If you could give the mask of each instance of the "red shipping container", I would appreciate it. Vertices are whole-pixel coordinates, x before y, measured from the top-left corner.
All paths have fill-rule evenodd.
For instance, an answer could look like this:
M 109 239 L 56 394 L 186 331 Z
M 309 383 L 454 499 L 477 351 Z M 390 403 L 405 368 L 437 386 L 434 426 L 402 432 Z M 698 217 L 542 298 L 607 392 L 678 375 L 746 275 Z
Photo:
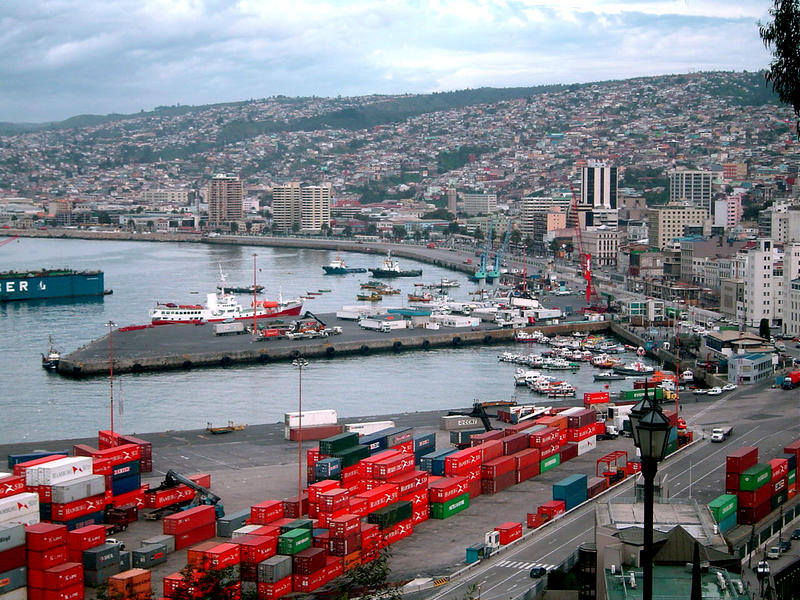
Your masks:
M 388 483 L 396 485 L 400 496 L 410 493 L 423 488 L 427 488 L 429 473 L 417 470 L 413 470 L 390 479 Z
M 562 415 L 555 415 L 553 416 L 541 417 L 538 419 L 536 419 L 537 424 L 542 424 L 552 428 L 563 429 L 567 429 L 567 417 Z
M 28 486 L 26 491 L 39 494 L 40 503 L 48 503 L 52 502 L 52 491 L 51 486 L 47 485 L 42 485 L 38 486 Z
M 199 570 L 204 569 L 205 559 L 205 551 L 211 549 L 218 545 L 217 542 L 211 541 L 207 541 L 198 544 L 192 547 L 187 550 L 187 564 L 192 566 Z
M 342 433 L 344 428 L 343 425 L 320 425 L 316 426 L 303 426 L 302 429 L 294 427 L 284 429 L 285 433 L 288 429 L 289 441 L 295 442 L 300 441 L 310 441 L 321 440 Z
M 737 523 L 749 525 L 754 524 L 760 521 L 768 515 L 770 511 L 770 500 L 754 508 L 741 506 L 737 510 Z
M 193 499 L 196 493 L 186 485 L 180 484 L 174 488 L 163 490 L 148 490 L 144 495 L 144 503 L 146 508 L 158 509 L 178 503 Z
M 551 500 L 539 506 L 537 512 L 542 515 L 551 519 L 557 516 L 565 513 L 566 509 L 565 501 L 559 500 Z
M 557 442 L 555 442 L 538 448 L 540 453 L 540 461 L 544 460 L 559 453 L 560 447 Z
M 414 457 L 413 453 L 402 453 L 395 456 L 387 458 L 381 461 L 374 463 L 372 471 L 374 479 L 383 480 L 390 479 L 404 473 L 409 472 L 414 470 Z
M 581 429 L 596 422 L 597 418 L 597 413 L 594 409 L 584 408 L 583 410 L 574 412 L 574 413 L 567 416 L 567 429 Z
M 330 538 L 328 530 L 322 530 L 323 532 L 312 536 L 312 547 L 317 548 L 321 548 L 327 551 L 328 541 Z
M 490 480 L 506 474 L 515 471 L 516 467 L 516 461 L 513 456 L 504 456 L 481 465 L 481 479 Z
M 592 477 L 587 480 L 587 497 L 592 498 L 596 496 L 607 489 L 608 485 L 608 480 L 603 477 Z
M 377 524 L 363 523 L 362 521 L 361 526 L 361 539 L 362 549 L 369 550 L 376 548 L 380 542 L 381 538 L 381 532 Z
M 481 451 L 481 464 L 503 456 L 503 450 L 504 448 L 502 440 L 489 440 L 475 447 L 479 448 Z
M 314 502 L 309 502 L 308 517 L 312 519 L 317 519 L 319 515 L 319 507 L 318 503 Z
M 12 476 L 5 477 L 0 479 L 0 498 L 3 498 L 21 493 L 25 491 L 25 478 L 21 476 Z
M 737 493 L 738 499 L 738 504 L 745 507 L 752 508 L 756 507 L 764 503 L 769 501 L 772 495 L 773 485 L 771 484 L 766 484 L 753 491 L 740 491 Z
M 504 432 L 500 429 L 495 429 L 487 432 L 476 434 L 471 435 L 470 438 L 471 446 L 476 446 L 481 445 L 489 441 L 498 440 L 502 439 L 504 436 Z
M 373 466 L 377 463 L 388 458 L 401 454 L 401 452 L 394 450 L 384 450 L 361 460 L 358 464 L 359 472 L 363 479 L 373 479 Z
M 216 526 L 214 522 L 200 526 L 194 529 L 188 530 L 178 534 L 174 534 L 176 550 L 184 549 L 210 539 L 216 535 Z
M 85 590 L 84 585 L 81 583 L 59 590 L 45 590 L 41 597 L 41 600 L 81 600 L 84 598 Z M 35 595 L 32 599 L 29 589 L 29 598 L 32 600 L 36 600 Z
M 50 568 L 43 572 L 43 588 L 50 590 L 60 590 L 77 585 L 83 585 L 83 567 L 82 563 L 69 562 Z
M 320 548 L 309 548 L 293 555 L 292 560 L 292 572 L 296 575 L 309 575 L 321 569 L 325 566 L 325 561 L 326 553 L 324 549 Z
M 16 547 L 0 552 L 0 574 L 10 570 L 25 566 L 26 562 L 26 558 L 25 545 Z M 0 585 L 0 590 L 2 590 L 2 585 Z
M 480 464 L 472 470 L 462 473 L 461 476 L 465 478 L 468 482 L 477 481 L 481 481 L 481 473 L 482 473 Z
M 39 551 L 27 550 L 27 565 L 29 569 L 45 570 L 68 561 L 68 552 L 66 544 L 43 551 Z
M 515 471 L 511 471 L 498 476 L 494 479 L 485 479 L 481 481 L 481 493 L 486 494 L 493 494 L 498 493 L 516 484 L 516 475 Z
M 336 488 L 321 492 L 317 495 L 319 506 L 319 511 L 329 513 L 338 511 L 349 508 L 349 502 L 350 494 L 345 490 L 340 488 Z
M 725 480 L 725 490 L 739 490 L 739 473 L 726 473 Z
M 319 588 L 327 582 L 325 569 L 323 568 L 309 575 L 293 575 L 293 590 L 296 592 L 303 592 L 307 593 Z
M 203 569 L 224 569 L 241 563 L 240 545 L 233 543 L 221 543 L 214 546 L 203 553 Z
M 609 403 L 609 392 L 592 392 L 590 393 L 584 393 L 584 405 L 588 407 L 589 405 L 596 404 Z
M 93 458 L 93 463 L 92 468 L 93 474 L 104 475 L 112 475 L 113 467 L 110 460 L 105 458 Z
M 340 480 L 343 486 L 348 485 L 355 481 L 362 479 L 362 478 L 358 464 L 345 468 L 341 470 Z
M 13 476 L 24 476 L 26 469 L 32 467 L 68 457 L 66 454 L 55 454 L 57 455 L 52 455 L 27 461 L 14 465 L 13 470 Z
M 405 495 L 398 498 L 399 501 L 406 501 L 411 502 L 413 506 L 426 505 L 429 503 L 429 492 L 428 488 L 424 488 L 415 491 L 411 493 Z
M 474 480 L 468 482 L 468 491 L 470 499 L 474 499 L 482 494 L 482 480 Z
M 308 513 L 308 493 L 304 491 L 300 497 L 295 496 L 290 498 L 283 499 L 284 517 L 294 519 L 299 518 Z
M 326 557 L 326 564 L 324 568 L 326 581 L 330 581 L 343 574 L 344 570 L 343 565 L 343 560 L 338 557 Z
M 331 512 L 320 512 L 317 518 L 318 526 L 321 528 L 329 528 L 331 520 L 342 516 L 348 513 L 348 507 L 340 510 Z
M 116 432 L 108 430 L 102 430 L 98 432 L 98 445 L 99 449 L 106 449 L 114 447 L 120 444 L 120 435 Z
M 522 537 L 522 523 L 511 522 L 507 522 L 495 527 L 495 531 L 499 531 L 499 540 L 501 545 L 505 545 Z
M 70 550 L 84 550 L 92 548 L 105 543 L 106 535 L 106 529 L 104 525 L 90 525 L 68 532 L 67 537 L 67 544 Z
M 241 562 L 249 564 L 256 564 L 273 556 L 277 553 L 277 536 L 265 536 L 250 534 L 236 539 L 235 543 L 239 545 Z
M 788 460 L 784 458 L 775 458 L 766 462 L 770 465 L 772 472 L 772 476 L 771 481 L 774 483 L 788 475 Z
M 569 442 L 560 447 L 560 461 L 563 465 L 563 463 L 574 458 L 577 458 L 578 454 L 578 448 L 577 443 L 573 442 Z
M 191 508 L 176 514 L 165 516 L 162 521 L 164 534 L 177 535 L 197 528 L 208 524 L 215 525 L 215 507 L 206 505 Z
M 549 428 L 530 433 L 529 436 L 529 447 L 541 449 L 558 443 L 559 437 L 559 429 L 550 427 Z
M 105 458 L 109 460 L 112 466 L 115 466 L 124 463 L 141 460 L 141 449 L 138 445 L 132 444 L 125 444 L 115 447 L 96 451 L 91 454 L 96 458 Z
M 739 474 L 758 463 L 758 447 L 745 446 L 726 456 L 726 473 L 735 473 Z
M 100 511 L 105 509 L 106 503 L 104 494 L 65 504 L 52 504 L 51 509 L 52 519 L 60 521 L 66 521 Z M 66 530 L 64 533 L 64 543 L 66 540 Z
M 284 596 L 292 592 L 293 577 L 291 575 L 274 583 L 259 582 L 257 588 L 258 600 L 275 600 Z
M 344 514 L 340 516 L 329 520 L 329 532 L 331 537 L 338 538 L 343 538 L 360 532 L 360 519 L 358 515 L 352 514 Z
M 558 442 L 560 446 L 564 446 L 569 441 L 568 438 L 568 430 L 566 429 L 563 429 L 559 430 L 559 440 Z
M 534 465 L 538 465 L 541 459 L 539 450 L 534 448 L 528 448 L 512 455 L 515 460 L 515 468 L 518 470 L 526 468 Z
M 357 515 L 361 517 L 368 515 L 368 504 L 367 500 L 359 495 L 354 496 L 356 497 L 351 497 L 349 501 L 349 512 Z
M 196 484 L 206 488 L 211 488 L 211 475 L 202 473 L 198 474 L 189 475 L 188 478 Z
M 147 490 L 143 488 L 139 488 L 130 492 L 113 497 L 113 505 L 118 508 L 129 505 L 134 506 L 138 509 L 144 508 L 144 495 Z
M 419 507 L 414 507 L 412 511 L 412 524 L 415 526 L 429 519 L 429 507 L 426 503 L 426 505 Z
M 516 471 L 516 483 L 518 484 L 522 482 L 532 478 L 540 474 L 540 465 L 537 461 L 537 463 L 531 465 L 523 468 Z
M 784 447 L 783 452 L 787 454 L 791 454 L 800 455 L 800 439 L 798 439 Z
M 68 531 L 66 526 L 48 523 L 38 523 L 26 527 L 26 545 L 28 550 L 43 551 L 60 546 L 66 546 Z
M 407 519 L 398 523 L 391 528 L 383 532 L 383 544 L 388 545 L 394 543 L 406 537 L 410 536 L 413 532 L 413 524 L 412 519 Z
M 567 437 L 568 441 L 575 442 L 581 441 L 598 434 L 597 430 L 598 428 L 596 423 L 591 423 L 588 425 L 575 429 L 567 429 Z
M 446 476 L 453 476 L 462 475 L 467 472 L 473 470 L 477 467 L 480 467 L 482 451 L 479 447 L 469 447 L 455 452 L 445 457 L 445 463 L 444 468 Z
M 339 481 L 333 480 L 322 480 L 320 481 L 309 485 L 307 490 L 308 494 L 309 502 L 318 503 L 318 493 L 340 487 Z
M 406 454 L 414 454 L 414 444 L 413 439 L 391 447 L 390 449 L 399 451 Z
M 671 427 L 677 427 L 678 423 L 678 414 L 676 410 L 666 409 L 662 411 L 664 415 L 668 420 Z M 657 382 L 653 387 L 658 386 Z
M 390 484 L 385 484 L 358 495 L 360 497 L 365 498 L 367 502 L 367 512 L 373 512 L 390 504 L 397 501 L 398 495 L 397 486 Z
M 267 524 L 280 518 L 284 518 L 283 504 L 281 501 L 273 500 L 268 500 L 251 506 L 251 515 L 250 520 L 251 524 Z
M 167 599 L 173 596 L 178 592 L 187 589 L 189 585 L 184 577 L 179 573 L 173 573 L 168 575 L 161 580 L 164 588 L 164 595 Z
M 504 448 L 503 454 L 507 456 L 513 454 L 529 447 L 529 437 L 527 433 L 522 432 L 507 436 L 502 440 Z
M 532 420 L 528 420 L 516 423 L 506 427 L 503 431 L 505 437 L 517 434 L 536 425 Z
M 343 537 L 330 537 L 327 541 L 327 552 L 333 556 L 341 557 L 361 549 L 361 535 L 360 531 L 356 531 L 356 533 Z
M 448 478 L 443 478 L 429 484 L 428 493 L 429 491 L 429 501 L 433 503 L 441 503 L 461 495 L 468 492 L 468 480 L 464 477 L 452 477 Z

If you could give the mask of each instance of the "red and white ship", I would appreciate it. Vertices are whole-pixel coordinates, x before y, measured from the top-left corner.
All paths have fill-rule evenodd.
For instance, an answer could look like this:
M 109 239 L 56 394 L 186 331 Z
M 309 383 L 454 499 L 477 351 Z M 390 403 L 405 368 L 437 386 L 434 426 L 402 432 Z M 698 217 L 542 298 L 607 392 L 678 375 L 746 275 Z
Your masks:
M 151 322 L 156 325 L 182 323 L 220 322 L 230 320 L 244 321 L 258 319 L 300 315 L 303 305 L 302 300 L 297 298 L 285 300 L 281 297 L 278 301 L 259 300 L 255 303 L 255 307 L 242 307 L 234 294 L 227 293 L 224 288 L 220 292 L 207 294 L 207 300 L 206 305 L 182 305 L 171 303 L 157 303 L 156 307 L 150 310 Z

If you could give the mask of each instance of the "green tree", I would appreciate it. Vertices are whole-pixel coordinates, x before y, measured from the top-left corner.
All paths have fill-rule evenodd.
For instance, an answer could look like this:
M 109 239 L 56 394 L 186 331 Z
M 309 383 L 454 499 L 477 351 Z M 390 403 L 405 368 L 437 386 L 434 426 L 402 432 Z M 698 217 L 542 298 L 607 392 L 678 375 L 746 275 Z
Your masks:
M 419 241 L 423 238 L 423 234 L 421 230 L 417 229 L 414 232 L 413 236 L 415 241 Z
M 150 220 L 147 221 L 147 226 L 148 230 L 152 232 L 154 228 L 154 221 Z
M 764 77 L 769 82 L 781 101 L 792 107 L 796 118 L 796 134 L 800 139 L 800 2 L 796 0 L 774 0 L 773 6 L 769 11 L 773 21 L 766 24 L 759 23 L 759 34 L 766 48 L 772 52 L 773 58 Z
M 300 224 L 298 222 L 294 222 L 292 225 L 292 232 L 295 233 L 299 232 L 300 228 Z
M 406 236 L 406 230 L 404 226 L 400 225 L 394 225 L 392 228 L 392 236 L 396 239 L 404 239 Z
M 337 580 L 338 587 L 337 591 L 341 600 L 359 597 L 368 600 L 399 600 L 403 597 L 399 588 L 389 582 L 391 571 L 389 564 L 391 554 L 389 548 L 384 548 L 376 559 L 350 570 Z
M 520 230 L 514 229 L 511 233 L 509 237 L 509 239 L 510 243 L 515 244 L 515 245 L 520 243 L 522 239 L 522 233 Z
M 760 320 L 759 329 L 759 336 L 767 340 L 771 338 L 770 331 L 769 320 L 765 318 Z
M 97 216 L 99 225 L 100 224 L 109 224 L 111 223 L 111 219 L 109 213 L 105 211 L 98 211 Z
M 473 232 L 473 237 L 478 240 L 482 240 L 484 239 L 484 235 L 480 227 L 477 227 Z
M 230 229 L 231 233 L 235 234 L 238 233 L 239 227 L 238 223 L 234 221 L 230 223 Z
M 452 234 L 457 233 L 459 232 L 460 228 L 457 222 L 457 221 L 454 220 L 449 222 L 448 227 L 448 232 Z

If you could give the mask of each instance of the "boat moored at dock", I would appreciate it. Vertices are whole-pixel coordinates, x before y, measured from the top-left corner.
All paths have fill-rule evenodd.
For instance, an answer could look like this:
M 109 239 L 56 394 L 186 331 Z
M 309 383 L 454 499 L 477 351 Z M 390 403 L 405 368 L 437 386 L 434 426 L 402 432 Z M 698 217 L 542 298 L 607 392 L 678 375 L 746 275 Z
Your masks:
M 29 271 L 8 271 L 0 273 L 0 302 L 4 302 L 61 298 L 75 298 L 93 296 L 102 296 L 112 293 L 104 288 L 104 273 L 100 271 L 77 271 L 70 269 L 42 269 Z
M 272 301 L 257 301 L 255 305 L 248 308 L 242 306 L 234 295 L 224 292 L 207 294 L 207 302 L 204 306 L 199 304 L 183 305 L 172 303 L 157 303 L 156 307 L 150 311 L 151 323 L 158 325 L 184 323 L 195 324 L 207 322 L 221 322 L 231 319 L 237 321 L 300 315 L 304 303 L 299 299 L 295 299 Z

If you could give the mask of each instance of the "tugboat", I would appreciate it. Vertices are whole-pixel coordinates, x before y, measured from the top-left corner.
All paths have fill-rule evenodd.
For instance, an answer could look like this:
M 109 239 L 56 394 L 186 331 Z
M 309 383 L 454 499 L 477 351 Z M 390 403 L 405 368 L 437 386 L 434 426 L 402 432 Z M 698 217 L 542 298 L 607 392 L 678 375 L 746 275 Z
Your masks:
M 357 300 L 362 301 L 376 302 L 382 300 L 382 295 L 374 291 L 370 294 L 357 294 Z
M 595 382 L 596 381 L 611 381 L 624 380 L 625 376 L 620 374 L 616 374 L 612 372 L 604 372 L 602 373 L 594 374 L 593 378 Z
M 381 267 L 369 269 L 373 277 L 380 278 L 409 277 L 414 277 L 421 276 L 422 272 L 422 269 L 406 270 L 401 270 L 398 262 L 392 259 L 390 250 L 389 250 L 386 257 L 383 262 Z
M 60 352 L 55 347 L 51 336 L 49 336 L 49 349 L 47 354 L 41 354 L 42 362 L 42 367 L 48 370 L 56 370 L 60 361 Z
M 355 268 L 347 267 L 341 257 L 337 255 L 336 259 L 332 261 L 329 265 L 322 265 L 326 275 L 338 275 L 352 273 L 362 273 L 366 272 L 366 268 Z

